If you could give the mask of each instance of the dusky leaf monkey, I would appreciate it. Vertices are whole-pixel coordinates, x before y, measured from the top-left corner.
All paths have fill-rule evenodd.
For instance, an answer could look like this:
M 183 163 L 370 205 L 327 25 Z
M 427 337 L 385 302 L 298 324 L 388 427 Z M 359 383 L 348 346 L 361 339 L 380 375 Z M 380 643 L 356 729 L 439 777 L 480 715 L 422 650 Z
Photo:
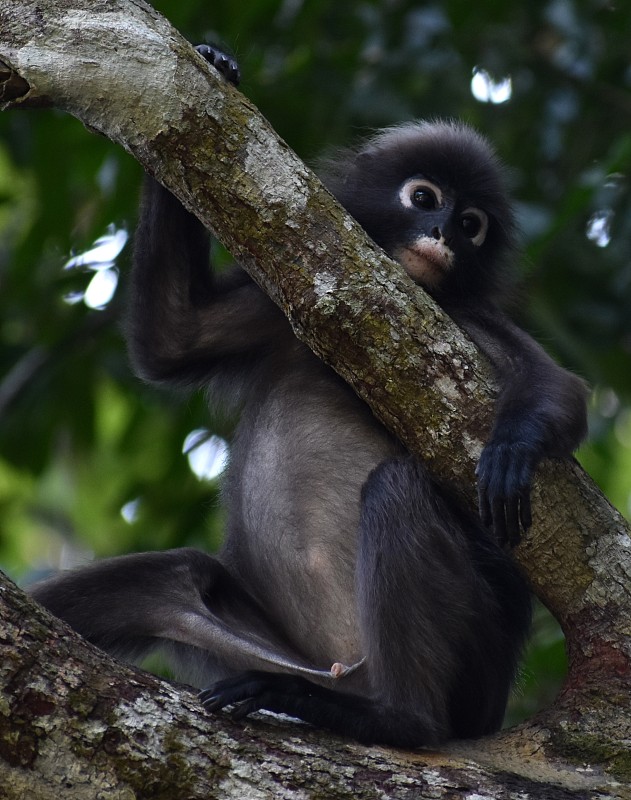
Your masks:
M 297 339 L 284 315 L 240 267 L 218 275 L 209 268 L 209 237 L 202 224 L 153 178 L 146 181 L 131 281 L 128 340 L 134 368 L 146 380 L 206 391 L 213 402 L 240 412 L 222 495 L 228 512 L 225 544 L 217 557 L 188 548 L 123 556 L 54 577 L 33 589 L 33 596 L 95 644 L 124 658 L 138 658 L 159 645 L 170 655 L 179 676 L 203 688 L 204 706 L 213 711 L 233 704 L 238 718 L 260 708 L 283 712 L 358 740 L 409 747 L 486 734 L 499 729 L 532 613 L 529 588 L 508 551 L 531 522 L 530 490 L 533 471 L 543 458 L 568 456 L 586 433 L 585 388 L 499 310 L 506 260 L 514 256 L 514 218 L 502 167 L 487 141 L 462 123 L 412 122 L 382 131 L 356 149 L 344 152 L 324 166 L 323 181 L 352 216 L 453 318 L 491 360 L 500 385 L 493 428 L 478 465 L 480 517 L 460 504 L 451 488 L 435 481 L 418 458 L 410 456 L 339 376 Z M 213 48 L 200 45 L 201 54 L 235 84 L 239 76 L 236 63 Z

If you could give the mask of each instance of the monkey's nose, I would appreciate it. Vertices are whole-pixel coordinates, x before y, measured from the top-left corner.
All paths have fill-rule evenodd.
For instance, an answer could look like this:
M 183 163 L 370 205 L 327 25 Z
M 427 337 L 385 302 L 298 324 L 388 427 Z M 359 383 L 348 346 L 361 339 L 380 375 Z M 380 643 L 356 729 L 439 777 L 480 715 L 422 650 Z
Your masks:
M 442 237 L 442 234 L 440 229 L 437 225 L 431 230 L 431 235 L 435 240 L 440 241 Z

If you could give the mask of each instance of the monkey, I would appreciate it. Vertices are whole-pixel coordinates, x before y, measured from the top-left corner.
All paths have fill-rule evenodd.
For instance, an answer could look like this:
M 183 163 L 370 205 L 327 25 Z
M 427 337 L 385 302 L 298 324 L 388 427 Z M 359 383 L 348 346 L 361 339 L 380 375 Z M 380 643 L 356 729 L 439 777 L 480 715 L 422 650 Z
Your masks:
M 531 523 L 530 491 L 534 471 L 542 459 L 569 457 L 586 433 L 586 388 L 581 380 L 559 366 L 500 310 L 507 263 L 515 257 L 516 225 L 504 167 L 488 141 L 462 122 L 415 121 L 386 129 L 325 163 L 321 174 L 327 188 L 366 231 L 458 323 L 490 361 L 499 384 L 493 427 L 477 466 L 479 512 L 466 508 L 454 487 L 440 481 L 383 426 L 346 383 L 296 338 L 286 317 L 239 265 L 221 274 L 210 268 L 209 234 L 194 215 L 152 177 L 145 180 L 130 283 L 127 335 L 131 361 L 141 379 L 190 391 L 203 388 L 211 402 L 238 415 L 222 492 L 227 514 L 225 541 L 217 556 L 188 548 L 115 557 L 51 577 L 33 588 L 32 596 L 94 644 L 117 656 L 137 661 L 157 647 L 166 652 L 178 678 L 203 689 L 199 699 L 211 714 L 231 706 L 236 720 L 262 709 L 286 714 L 363 743 L 413 748 L 489 734 L 499 729 L 531 620 L 531 591 L 511 552 Z M 198 53 L 235 86 L 239 80 L 238 64 L 216 48 L 199 46 Z

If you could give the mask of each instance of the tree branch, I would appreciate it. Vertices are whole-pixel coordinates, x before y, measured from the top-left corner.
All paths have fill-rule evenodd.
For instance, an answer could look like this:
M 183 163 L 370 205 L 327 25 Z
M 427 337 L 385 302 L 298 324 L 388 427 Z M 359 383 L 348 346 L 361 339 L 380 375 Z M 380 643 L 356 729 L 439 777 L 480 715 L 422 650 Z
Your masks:
M 423 457 L 436 476 L 456 481 L 471 504 L 474 500 L 474 467 L 491 424 L 494 389 L 490 371 L 466 337 L 359 229 L 242 95 L 216 75 L 167 22 L 141 0 L 74 0 L 70 2 L 0 0 L 0 97 L 5 109 L 56 106 L 120 144 L 200 217 L 287 314 L 297 334 L 344 377 L 409 448 Z M 498 765 L 512 752 L 511 768 L 523 776 L 549 765 L 550 758 L 592 762 L 623 775 L 631 755 L 631 610 L 629 529 L 576 464 L 555 462 L 542 465 L 534 490 L 534 525 L 518 553 L 537 591 L 561 621 L 570 643 L 570 674 L 565 691 L 554 706 L 533 723 L 497 737 L 502 747 L 469 745 L 467 751 Z M 78 669 L 83 687 L 98 687 L 94 703 L 101 702 L 102 676 L 125 675 L 114 691 L 120 702 L 131 673 L 92 671 L 78 655 L 76 640 L 69 640 L 63 669 L 67 681 Z M 155 693 L 168 692 L 164 684 L 134 673 L 134 704 L 142 698 L 156 711 Z M 44 724 L 31 730 L 32 746 L 42 755 L 61 732 Z M 8 702 L 2 721 L 5 744 L 17 730 L 21 737 L 27 716 L 15 717 Z M 197 753 L 200 726 L 210 728 L 212 723 L 191 711 L 191 737 L 183 763 Z M 41 643 L 42 629 L 23 616 L 21 634 Z M 170 730 L 155 747 L 174 758 L 177 751 Z M 8 751 L 0 743 L 0 755 L 15 768 L 33 764 Z M 576 783 L 565 786 L 591 790 L 593 780 L 570 770 Z M 224 724 L 214 735 L 219 753 L 226 734 L 237 729 Z M 359 758 L 368 760 L 370 751 L 347 746 Z M 39 672 L 22 652 L 34 681 Z M 146 736 L 142 719 L 126 713 Z M 427 756 L 422 761 L 435 767 L 443 761 Z M 119 730 L 113 717 L 97 718 Z M 301 727 L 305 741 L 318 738 Z M 75 749 L 71 738 L 65 738 L 63 748 Z M 430 779 L 423 773 L 415 790 Z

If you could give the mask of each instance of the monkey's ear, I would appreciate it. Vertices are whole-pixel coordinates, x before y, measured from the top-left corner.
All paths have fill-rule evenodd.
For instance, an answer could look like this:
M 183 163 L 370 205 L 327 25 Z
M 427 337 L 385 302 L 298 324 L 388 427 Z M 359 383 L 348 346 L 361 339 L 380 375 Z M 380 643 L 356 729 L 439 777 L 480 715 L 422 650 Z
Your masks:
M 359 186 L 366 176 L 374 167 L 375 161 L 377 157 L 377 150 L 373 147 L 367 147 L 367 148 L 355 154 L 344 178 L 343 183 L 347 191 L 355 191 Z
M 378 154 L 377 148 L 373 147 L 369 147 L 356 154 L 354 162 L 354 166 L 361 169 L 363 167 L 369 166 L 377 158 Z

